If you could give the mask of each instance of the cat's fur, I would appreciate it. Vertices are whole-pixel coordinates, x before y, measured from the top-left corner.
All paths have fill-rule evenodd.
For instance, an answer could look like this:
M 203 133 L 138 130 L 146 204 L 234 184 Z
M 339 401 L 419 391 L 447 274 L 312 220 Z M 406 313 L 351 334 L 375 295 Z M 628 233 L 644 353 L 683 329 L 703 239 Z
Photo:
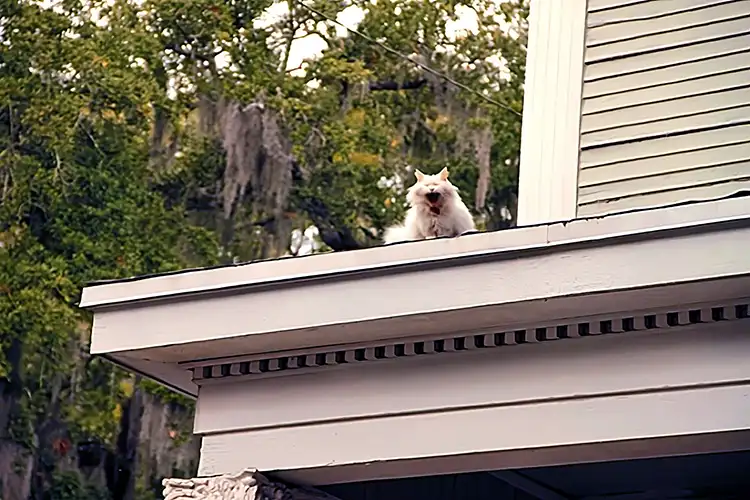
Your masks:
M 406 198 L 410 207 L 403 224 L 390 227 L 385 231 L 384 240 L 386 244 L 402 241 L 418 240 L 444 236 L 454 237 L 475 229 L 474 221 L 468 209 L 461 199 L 457 188 L 448 181 L 448 168 L 443 168 L 440 173 L 433 175 L 426 175 L 418 170 L 415 171 L 417 182 L 408 189 Z

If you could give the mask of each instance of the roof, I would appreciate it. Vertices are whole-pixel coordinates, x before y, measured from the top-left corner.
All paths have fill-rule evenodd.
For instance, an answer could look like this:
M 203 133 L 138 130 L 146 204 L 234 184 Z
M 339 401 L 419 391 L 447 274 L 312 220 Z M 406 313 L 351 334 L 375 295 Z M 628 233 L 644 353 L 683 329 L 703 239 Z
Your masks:
M 428 241 L 404 242 L 348 252 L 332 252 L 191 269 L 118 279 L 92 282 L 83 290 L 80 306 L 84 308 L 94 308 L 126 302 L 156 299 L 162 297 L 281 283 L 305 280 L 353 276 L 364 270 L 373 271 L 386 268 L 393 270 L 463 262 L 500 255 L 509 256 L 516 252 L 527 252 L 585 240 L 589 241 L 620 236 L 652 233 L 657 230 L 692 226 L 729 220 L 742 219 L 750 215 L 750 192 L 713 202 L 687 202 L 657 209 L 641 209 L 615 214 L 520 227 L 494 232 L 471 232 L 456 238 L 440 238 Z
M 339 346 L 381 346 L 419 337 L 471 334 L 480 331 L 507 331 L 551 325 L 566 319 L 750 296 L 750 259 L 737 250 L 750 241 L 750 197 L 695 204 L 437 240 L 406 243 L 357 251 L 272 260 L 100 284 L 85 288 L 80 306 L 94 310 L 91 352 L 193 395 L 196 390 L 193 368 L 229 365 L 237 359 L 267 359 L 284 353 L 337 352 Z

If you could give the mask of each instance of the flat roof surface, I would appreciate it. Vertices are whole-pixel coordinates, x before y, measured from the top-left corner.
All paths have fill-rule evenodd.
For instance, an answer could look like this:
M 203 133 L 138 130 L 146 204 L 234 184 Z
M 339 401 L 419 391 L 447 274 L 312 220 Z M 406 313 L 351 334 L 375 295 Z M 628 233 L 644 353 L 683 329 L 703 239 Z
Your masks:
M 83 290 L 80 307 L 90 308 L 177 295 L 205 292 L 283 282 L 347 276 L 365 270 L 444 264 L 451 260 L 527 251 L 584 241 L 589 242 L 631 235 L 643 235 L 651 232 L 717 223 L 723 221 L 750 219 L 750 195 L 708 202 L 686 203 L 657 209 L 639 210 L 612 215 L 515 228 L 500 231 L 468 234 L 459 237 L 397 243 L 353 251 L 325 253 L 187 270 L 92 283 Z

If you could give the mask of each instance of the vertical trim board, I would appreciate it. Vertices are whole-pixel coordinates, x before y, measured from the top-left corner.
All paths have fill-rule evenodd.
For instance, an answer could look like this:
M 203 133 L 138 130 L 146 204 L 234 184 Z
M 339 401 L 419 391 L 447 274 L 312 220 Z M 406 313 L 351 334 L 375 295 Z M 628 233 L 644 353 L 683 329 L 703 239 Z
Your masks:
M 522 132 L 519 192 L 518 225 L 537 224 L 574 218 L 576 213 L 580 126 L 580 110 L 582 89 L 586 7 L 587 0 L 532 0 L 529 21 L 529 37 Z

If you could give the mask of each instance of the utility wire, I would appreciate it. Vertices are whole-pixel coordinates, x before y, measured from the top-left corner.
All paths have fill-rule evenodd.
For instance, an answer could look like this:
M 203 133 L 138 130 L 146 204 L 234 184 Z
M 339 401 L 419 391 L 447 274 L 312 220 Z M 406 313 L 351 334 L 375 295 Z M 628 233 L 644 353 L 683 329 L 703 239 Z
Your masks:
M 300 1 L 294 2 L 301 7 L 323 18 L 340 26 L 348 31 L 357 35 L 371 43 L 376 44 L 384 50 L 409 62 L 419 67 L 425 71 L 446 81 L 455 86 L 473 94 L 482 99 L 496 106 L 500 107 L 509 111 L 520 117 L 520 113 L 508 105 L 495 100 L 489 97 L 428 66 L 374 39 L 362 32 L 358 30 L 345 25 L 337 20 L 314 8 Z

